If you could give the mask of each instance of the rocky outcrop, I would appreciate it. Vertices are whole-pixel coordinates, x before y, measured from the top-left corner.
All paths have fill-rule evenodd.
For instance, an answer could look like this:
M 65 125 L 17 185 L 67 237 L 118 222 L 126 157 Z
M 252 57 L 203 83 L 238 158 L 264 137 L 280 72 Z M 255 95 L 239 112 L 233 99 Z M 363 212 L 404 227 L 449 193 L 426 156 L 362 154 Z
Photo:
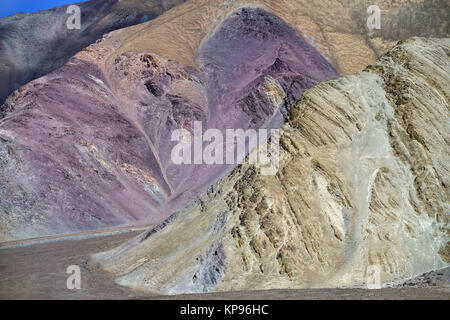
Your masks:
M 161 228 L 147 232 L 115 249 L 95 255 L 95 259 L 116 276 L 119 284 L 167 294 L 233 290 L 349 286 L 365 284 L 371 267 L 379 268 L 382 282 L 413 276 L 449 265 L 449 143 L 450 39 L 413 38 L 402 42 L 359 74 L 324 82 L 305 92 L 289 113 L 280 138 L 280 168 L 275 176 L 267 176 L 260 173 L 261 167 L 244 162 Z
M 210 185 L 233 169 L 234 165 L 175 165 L 170 157 L 174 146 L 171 136 L 175 129 L 184 129 L 192 133 L 194 121 L 202 121 L 203 129 L 213 128 L 223 133 L 227 128 L 277 128 L 304 90 L 326 80 L 363 68 L 406 33 L 396 30 L 406 25 L 405 16 L 420 12 L 419 18 L 423 20 L 433 14 L 433 23 L 421 24 L 410 32 L 425 35 L 446 33 L 447 19 L 434 9 L 447 7 L 442 1 L 420 1 L 408 2 L 374 1 L 382 10 L 383 31 L 368 31 L 366 22 L 368 15 L 365 1 L 267 1 L 188 0 L 150 21 L 108 33 L 101 40 L 78 53 L 59 69 L 29 83 L 12 93 L 0 108 L 0 241 L 12 240 L 108 227 L 160 222 L 194 199 Z M 35 57 L 27 45 L 10 46 L 2 51 L 9 58 L 4 60 L 20 73 L 25 70 L 14 65 L 27 61 L 42 72 L 50 71 L 69 56 L 59 59 L 59 52 L 69 52 L 66 46 L 86 44 L 97 34 L 135 21 L 147 10 L 158 14 L 181 1 L 141 1 L 90 1 L 82 4 L 82 29 L 76 41 L 56 41 L 55 48 L 46 41 L 27 41 L 40 52 Z M 31 15 L 14 16 L 0 20 L 11 25 L 2 29 L 1 36 L 20 42 L 14 30 L 23 22 L 28 26 L 42 18 L 57 30 L 53 33 L 41 31 L 47 24 L 39 24 L 38 35 L 50 40 L 64 38 L 68 31 L 64 23 L 67 16 L 64 7 Z
M 71 14 L 67 13 L 68 5 L 63 6 L 30 14 L 21 13 L 6 17 L 0 18 L 0 104 L 2 104 L 8 95 L 14 90 L 32 80 L 42 76 L 60 67 L 71 57 L 85 47 L 102 38 L 103 34 L 118 29 L 145 22 L 158 16 L 167 10 L 183 2 L 182 0 L 145 1 L 139 0 L 126 1 L 109 0 L 91 0 L 76 4 L 80 9 L 80 29 L 69 29 L 66 23 Z
M 1 108 L 4 118 L 0 120 L 1 138 L 0 197 L 2 240 L 7 240 L 139 223 L 158 223 L 193 199 L 208 186 L 234 167 L 230 164 L 175 164 L 170 156 L 177 141 L 172 141 L 172 134 L 177 128 L 193 132 L 195 121 L 202 121 L 202 129 L 213 128 L 224 133 L 226 129 L 275 128 L 281 124 L 289 106 L 307 89 L 322 81 L 338 76 L 333 67 L 312 47 L 281 19 L 264 10 L 243 8 L 226 19 L 216 33 L 205 42 L 199 53 L 197 66 L 187 68 L 174 61 L 150 52 L 114 54 L 120 47 L 120 42 L 103 41 L 89 47 L 79 53 L 61 68 L 24 86 L 12 94 Z
M 183 65 L 195 65 L 197 54 L 204 41 L 212 35 L 224 20 L 241 7 L 259 8 L 272 13 L 281 18 L 316 49 L 341 75 L 357 73 L 390 49 L 397 42 L 408 37 L 416 36 L 429 37 L 448 37 L 449 3 L 445 0 L 411 0 L 405 1 L 383 0 L 366 1 L 362 0 L 325 0 L 319 1 L 297 0 L 189 0 L 163 15 L 147 23 L 124 29 L 109 41 L 124 40 L 122 46 L 115 54 L 119 55 L 127 51 L 150 51 L 177 61 Z M 375 5 L 380 9 L 380 29 L 368 29 L 367 22 L 370 16 L 368 8 Z

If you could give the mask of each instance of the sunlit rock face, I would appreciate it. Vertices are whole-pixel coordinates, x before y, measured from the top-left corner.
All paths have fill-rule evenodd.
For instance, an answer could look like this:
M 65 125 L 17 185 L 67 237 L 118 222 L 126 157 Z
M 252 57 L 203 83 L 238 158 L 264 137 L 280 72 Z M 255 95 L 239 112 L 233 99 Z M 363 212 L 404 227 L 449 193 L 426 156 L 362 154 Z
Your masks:
M 80 29 L 68 29 L 67 22 L 73 14 L 67 12 L 68 5 L 63 6 L 30 14 L 21 13 L 6 17 L 0 18 L 0 104 L 2 104 L 8 95 L 14 90 L 28 82 L 52 71 L 59 67 L 80 50 L 94 42 L 108 32 L 140 23 L 153 19 L 167 10 L 183 2 L 182 0 L 144 1 L 140 0 L 124 1 L 117 1 L 92 0 L 75 4 L 80 8 Z
M 304 90 L 322 81 L 337 77 L 333 67 L 314 49 L 281 19 L 264 10 L 244 8 L 229 16 L 199 50 L 196 66 L 185 67 L 176 62 L 150 52 L 146 53 L 126 52 L 111 59 L 121 41 L 106 41 L 114 32 L 98 43 L 90 46 L 73 57 L 61 68 L 24 86 L 12 94 L 1 108 L 3 117 L 0 121 L 1 155 L 0 202 L 3 240 L 96 229 L 105 227 L 141 223 L 158 223 L 195 198 L 197 194 L 234 167 L 234 165 L 209 165 L 205 164 L 177 165 L 172 162 L 171 152 L 177 141 L 171 141 L 172 131 L 182 128 L 192 133 L 194 121 L 202 121 L 203 129 L 214 128 L 222 132 L 231 128 L 276 128 L 283 122 L 283 116 Z
M 81 30 L 68 30 L 65 25 L 68 15 L 63 7 L 28 15 L 21 15 L 0 19 L 0 72 L 1 90 L 6 88 L 5 93 L 33 78 L 38 78 L 13 92 L 0 108 L 1 151 L 0 166 L 0 239 L 7 240 L 103 228 L 113 226 L 159 222 L 191 201 L 203 190 L 232 169 L 234 165 L 173 165 L 171 154 L 176 142 L 170 141 L 174 129 L 185 129 L 192 133 L 194 120 L 202 121 L 202 129 L 216 128 L 222 133 L 225 128 L 275 128 L 283 122 L 283 118 L 305 89 L 327 79 L 361 70 L 406 35 L 446 36 L 448 23 L 445 14 L 448 3 L 443 0 L 405 2 L 374 0 L 383 12 L 383 29 L 370 31 L 366 26 L 367 14 L 366 1 L 254 0 L 128 1 L 89 1 L 82 4 Z M 101 36 L 104 32 L 148 19 L 147 22 L 116 30 Z M 67 59 L 81 48 L 96 41 L 97 37 L 101 40 Z M 413 29 L 408 16 L 418 20 Z M 62 65 L 68 62 L 51 74 L 46 73 Z
M 226 19 L 209 39 L 205 41 L 196 58 L 197 72 L 207 104 L 204 115 L 197 114 L 193 119 L 202 121 L 205 128 L 215 128 L 225 133 L 226 129 L 239 129 L 278 128 L 291 105 L 299 98 L 303 91 L 325 80 L 339 76 L 332 66 L 310 45 L 282 20 L 269 12 L 259 9 L 245 8 L 239 10 Z M 178 166 L 169 165 L 167 169 L 169 184 L 174 187 L 174 196 L 180 195 L 183 204 L 197 194 L 199 188 L 208 186 L 224 173 L 226 169 L 235 166 L 211 165 Z M 192 116 L 183 122 L 177 121 L 177 127 L 181 126 L 192 132 Z M 174 100 L 171 105 L 184 110 L 190 110 L 179 100 Z M 161 161 L 171 164 L 171 160 L 167 158 Z M 167 154 L 167 150 L 162 149 L 159 154 Z M 179 198 L 173 201 L 178 204 Z M 199 110 L 198 106 L 192 110 Z M 167 134 L 172 131 L 166 129 Z
M 243 109 L 248 114 L 239 125 L 244 128 L 251 124 L 262 125 L 261 120 L 272 114 L 273 110 L 266 108 L 271 104 L 261 85 L 265 77 L 270 76 L 278 82 L 286 94 L 286 101 L 289 105 L 295 103 L 305 89 L 337 74 L 328 62 L 313 48 L 290 27 L 278 17 L 263 10 L 244 8 L 236 12 L 223 22 L 213 36 L 205 42 L 198 54 L 196 60 L 205 76 L 211 113 L 223 113 L 232 106 L 239 112 Z M 276 126 L 281 124 L 281 117 Z
M 119 284 L 166 294 L 216 291 L 349 286 L 366 286 L 375 269 L 383 283 L 420 274 L 427 271 L 448 266 L 450 262 L 449 213 L 450 154 L 449 149 L 450 40 L 413 38 L 401 42 L 384 56 L 358 74 L 324 82 L 306 91 L 293 107 L 281 128 L 279 169 L 274 176 L 261 175 L 261 167 L 245 162 L 211 187 L 196 200 L 162 224 L 115 249 L 95 255 L 96 260 L 115 275 Z

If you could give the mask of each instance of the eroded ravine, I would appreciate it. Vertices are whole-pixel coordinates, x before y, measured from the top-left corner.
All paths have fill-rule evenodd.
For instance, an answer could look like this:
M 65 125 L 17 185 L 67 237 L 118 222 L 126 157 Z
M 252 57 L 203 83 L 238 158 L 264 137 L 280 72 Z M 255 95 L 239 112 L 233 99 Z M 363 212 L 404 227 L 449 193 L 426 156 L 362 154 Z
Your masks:
M 310 45 L 280 18 L 264 10 L 252 8 L 241 8 L 227 18 L 203 45 L 198 54 L 197 67 L 188 67 L 153 53 L 124 52 L 109 63 L 110 58 L 121 46 L 120 42 L 107 41 L 118 32 L 105 37 L 104 41 L 86 48 L 55 72 L 31 82 L 14 93 L 3 107 L 9 111 L 0 123 L 5 159 L 2 169 L 2 206 L 7 214 L 1 216 L 3 240 L 8 240 L 104 228 L 112 226 L 161 222 L 176 210 L 180 209 L 235 166 L 231 164 L 173 164 L 170 154 L 177 142 L 170 139 L 174 129 L 185 129 L 192 133 L 194 121 L 201 121 L 204 130 L 214 128 L 224 133 L 226 129 L 278 128 L 288 108 L 304 90 L 320 82 L 338 76 L 332 66 Z M 22 196 L 16 198 L 17 190 L 21 190 Z M 17 155 L 17 161 L 10 156 Z
M 413 38 L 400 43 L 387 54 L 358 74 L 324 82 L 305 92 L 289 113 L 280 140 L 280 169 L 275 176 L 260 175 L 260 168 L 247 162 L 239 166 L 179 213 L 161 229 L 151 230 L 115 249 L 94 256 L 104 268 L 115 275 L 119 284 L 168 294 L 256 289 L 350 286 L 366 284 L 369 268 L 379 268 L 381 281 L 386 282 L 409 277 L 448 266 L 449 194 L 448 190 L 449 164 L 447 120 L 449 116 L 449 40 Z

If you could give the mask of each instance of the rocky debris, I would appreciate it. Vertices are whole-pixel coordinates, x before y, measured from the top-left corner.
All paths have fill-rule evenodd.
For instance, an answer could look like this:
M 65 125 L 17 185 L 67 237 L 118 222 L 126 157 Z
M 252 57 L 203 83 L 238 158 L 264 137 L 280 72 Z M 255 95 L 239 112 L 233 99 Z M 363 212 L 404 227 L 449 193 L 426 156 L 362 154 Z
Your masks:
M 0 289 L 0 298 L 5 300 L 14 299 L 143 299 L 187 299 L 191 300 L 220 299 L 238 300 L 283 299 L 293 300 L 316 299 L 343 299 L 347 300 L 388 299 L 413 299 L 448 300 L 450 296 L 450 288 L 442 289 L 443 284 L 437 281 L 437 286 L 426 287 L 422 288 L 408 287 L 398 289 L 386 288 L 379 290 L 373 290 L 349 288 L 315 289 L 276 289 L 270 290 L 217 292 L 183 295 L 158 295 L 152 292 L 136 290 L 116 284 L 110 274 L 91 261 L 90 254 L 113 248 L 137 235 L 137 232 L 124 232 L 115 235 L 93 236 L 83 239 L 68 239 L 9 248 L 0 248 L 0 278 L 2 285 Z M 82 290 L 67 290 L 67 276 L 65 272 L 68 265 L 77 265 L 81 267 L 82 283 Z
M 65 6 L 29 15 L 18 15 L 1 19 L 0 37 L 5 37 L 0 49 L 9 72 L 0 72 L 4 89 L 52 70 L 68 59 L 65 53 L 77 50 L 98 38 L 97 42 L 79 52 L 59 69 L 14 91 L 0 108 L 1 151 L 0 184 L 1 241 L 124 225 L 160 222 L 192 200 L 202 191 L 232 169 L 234 165 L 174 165 L 171 161 L 171 133 L 176 129 L 192 130 L 192 122 L 202 120 L 203 129 L 250 128 L 277 128 L 304 90 L 338 75 L 361 69 L 392 45 L 399 35 L 394 26 L 402 27 L 405 13 L 421 12 L 420 20 L 433 14 L 434 20 L 413 30 L 424 35 L 445 33 L 447 20 L 433 9 L 446 6 L 442 1 L 404 3 L 375 1 L 383 10 L 384 23 L 389 22 L 389 33 L 369 33 L 364 23 L 367 17 L 366 1 L 319 2 L 254 0 L 250 1 L 190 0 L 179 5 L 150 21 L 101 35 L 105 31 L 136 22 L 146 10 L 155 13 L 150 19 L 182 1 L 90 1 L 82 3 L 82 30 L 67 34 Z M 35 27 L 31 36 L 19 37 L 15 30 L 23 25 Z M 285 137 L 281 143 L 290 149 L 293 145 Z M 342 221 L 335 235 L 342 238 Z
M 171 139 L 175 129 L 183 129 L 193 133 L 194 121 L 201 121 L 203 130 L 213 128 L 225 133 L 225 129 L 274 128 L 279 126 L 288 107 L 304 90 L 320 82 L 338 76 L 332 66 L 314 49 L 281 19 L 268 12 L 258 9 L 242 9 L 230 17 L 200 49 L 198 67 L 186 68 L 174 61 L 150 52 L 128 52 L 116 55 L 119 45 L 110 37 L 83 50 L 68 61 L 63 67 L 16 90 L 1 108 L 4 117 L 0 121 L 1 136 L 0 145 L 2 164 L 0 168 L 0 208 L 6 213 L 0 215 L 2 228 L 0 240 L 9 240 L 97 229 L 119 225 L 159 223 L 194 199 L 198 194 L 235 166 L 230 164 L 177 164 L 172 162 L 172 150 L 178 142 Z M 237 24 L 250 29 L 243 36 L 239 31 L 229 32 L 230 25 Z M 272 28 L 264 28 L 267 22 Z
M 365 285 L 369 276 L 369 266 L 380 270 L 380 281 L 386 283 L 448 266 L 449 198 L 449 176 L 448 129 L 450 80 L 449 39 L 412 38 L 401 42 L 377 61 L 358 74 L 324 82 L 305 92 L 289 113 L 280 140 L 280 168 L 275 176 L 260 175 L 260 167 L 245 162 L 217 183 L 213 190 L 221 190 L 221 194 L 205 193 L 189 207 L 180 212 L 175 220 L 161 231 L 153 234 L 143 242 L 140 237 L 118 248 L 95 255 L 95 259 L 116 276 L 118 284 L 168 294 L 239 290 L 258 290 L 276 288 L 340 287 Z M 213 278 L 218 280 L 212 288 L 211 283 L 194 276 L 208 266 L 198 263 L 199 259 L 218 246 L 223 248 L 220 265 L 224 265 Z M 227 211 L 226 220 L 219 232 L 214 230 L 221 213 Z
M 443 269 L 427 272 L 412 278 L 406 280 L 402 280 L 391 283 L 386 284 L 386 287 L 391 288 L 418 288 L 437 287 L 441 287 L 450 288 L 450 268 L 448 267 Z
M 4 102 L 5 98 L 14 90 L 32 80 L 42 76 L 60 67 L 71 57 L 85 47 L 101 39 L 103 35 L 114 30 L 145 22 L 158 16 L 167 10 L 185 1 L 184 0 L 142 1 L 143 0 L 121 1 L 91 0 L 75 4 L 80 7 L 81 21 L 80 29 L 68 29 L 66 23 L 71 15 L 66 12 L 69 5 L 58 7 L 29 14 L 20 13 L 0 19 L 0 105 Z

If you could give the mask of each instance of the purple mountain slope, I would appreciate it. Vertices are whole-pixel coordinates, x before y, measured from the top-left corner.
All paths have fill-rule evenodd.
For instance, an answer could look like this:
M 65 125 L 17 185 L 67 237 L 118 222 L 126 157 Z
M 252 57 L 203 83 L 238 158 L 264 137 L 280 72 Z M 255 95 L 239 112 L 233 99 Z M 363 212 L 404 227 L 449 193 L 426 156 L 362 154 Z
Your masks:
M 0 104 L 4 102 L 5 98 L 14 90 L 26 83 L 50 72 L 63 65 L 66 61 L 80 50 L 94 42 L 108 32 L 147 21 L 156 17 L 172 7 L 181 3 L 186 0 L 151 0 L 147 1 L 137 0 L 126 1 L 110 0 L 92 0 L 76 4 L 80 7 L 80 29 L 68 29 L 66 22 L 72 14 L 67 13 L 68 5 L 63 6 L 30 14 L 21 13 L 0 19 Z
M 172 131 L 182 128 L 192 132 L 194 121 L 202 121 L 203 129 L 216 128 L 222 132 L 231 128 L 276 128 L 282 123 L 284 111 L 306 90 L 319 82 L 338 76 L 332 66 L 288 25 L 275 15 L 260 9 L 240 9 L 225 20 L 203 44 L 198 53 L 195 67 L 186 67 L 150 52 L 126 52 L 113 59 L 109 59 L 119 46 L 118 42 L 103 41 L 90 46 L 73 57 L 62 67 L 44 77 L 32 81 L 12 94 L 0 109 L 4 114 L 0 122 L 0 209 L 1 241 L 53 234 L 97 229 L 112 226 L 161 222 L 176 210 L 184 206 L 209 185 L 227 172 L 233 166 L 200 164 L 182 165 L 173 164 L 170 153 L 177 142 L 171 141 Z

